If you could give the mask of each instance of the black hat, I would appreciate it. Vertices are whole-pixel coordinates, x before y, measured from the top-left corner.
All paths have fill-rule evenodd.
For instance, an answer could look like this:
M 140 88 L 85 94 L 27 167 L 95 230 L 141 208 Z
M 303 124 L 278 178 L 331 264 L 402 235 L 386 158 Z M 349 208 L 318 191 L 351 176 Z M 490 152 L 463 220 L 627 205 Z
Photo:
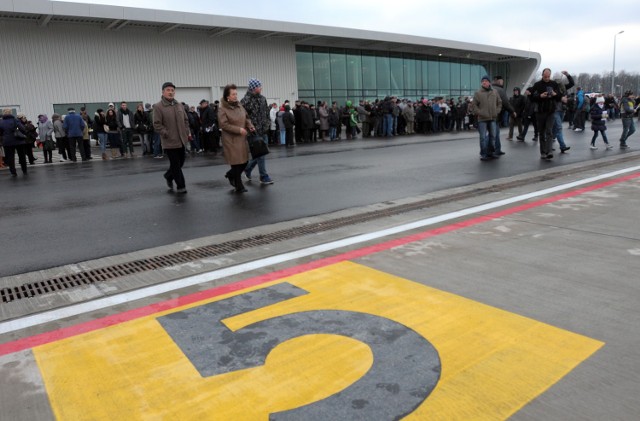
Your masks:
M 199 103 L 199 104 L 208 103 L 209 101 L 205 99 L 202 99 Z
M 165 82 L 162 86 L 162 90 L 163 90 L 168 87 L 173 87 L 174 89 L 176 88 L 174 84 L 171 82 Z
M 624 94 L 625 96 L 629 96 L 633 95 L 633 91 L 629 90 L 627 90 Z

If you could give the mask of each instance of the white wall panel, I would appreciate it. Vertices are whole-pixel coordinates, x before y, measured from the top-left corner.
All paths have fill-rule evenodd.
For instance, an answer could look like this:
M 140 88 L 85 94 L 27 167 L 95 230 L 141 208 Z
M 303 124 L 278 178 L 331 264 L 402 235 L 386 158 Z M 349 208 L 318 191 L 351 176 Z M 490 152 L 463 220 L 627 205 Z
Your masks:
M 178 87 L 177 100 L 180 87 L 209 88 L 216 95 L 227 82 L 246 87 L 249 77 L 256 77 L 264 83 L 263 94 L 268 97 L 294 100 L 297 95 L 297 81 L 295 47 L 288 39 L 256 39 L 231 35 L 209 38 L 205 32 L 176 30 L 161 35 L 154 29 L 127 27 L 117 31 L 107 31 L 100 26 L 55 24 L 45 28 L 33 24 L 3 22 L 3 41 L 0 45 L 0 75 L 3 81 L 0 91 L 0 105 L 18 104 L 29 117 L 42 113 L 52 114 L 53 104 L 103 102 L 137 99 L 154 103 L 160 98 L 162 82 L 171 81 Z

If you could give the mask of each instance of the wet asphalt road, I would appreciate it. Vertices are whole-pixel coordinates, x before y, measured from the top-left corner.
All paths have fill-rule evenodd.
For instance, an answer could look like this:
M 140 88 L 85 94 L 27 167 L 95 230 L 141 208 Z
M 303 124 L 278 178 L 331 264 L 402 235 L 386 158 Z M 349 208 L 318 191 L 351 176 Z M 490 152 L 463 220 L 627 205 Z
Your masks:
M 507 142 L 502 132 L 504 158 L 482 163 L 478 158 L 477 132 L 431 136 L 416 136 L 301 145 L 291 150 L 273 148 L 266 166 L 276 184 L 269 186 L 260 186 L 255 168 L 252 182 L 246 183 L 249 191 L 243 195 L 232 193 L 224 175 L 228 168 L 221 156 L 199 156 L 188 159 L 185 166 L 188 194 L 182 197 L 168 192 L 162 174 L 168 166 L 168 161 L 147 158 L 79 163 L 61 163 L 31 166 L 27 177 L 10 178 L 6 170 L 0 172 L 0 231 L 4 240 L 0 261 L 0 277 L 18 274 L 207 236 L 359 206 L 403 198 L 513 175 L 625 153 L 617 148 L 622 125 L 619 120 L 609 124 L 608 136 L 615 148 L 606 152 L 601 139 L 597 152 L 588 149 L 591 132 L 575 133 L 565 129 L 565 140 L 572 148 L 570 153 L 559 156 L 551 163 L 539 160 L 537 142 Z M 629 139 L 630 146 L 638 145 L 636 139 Z

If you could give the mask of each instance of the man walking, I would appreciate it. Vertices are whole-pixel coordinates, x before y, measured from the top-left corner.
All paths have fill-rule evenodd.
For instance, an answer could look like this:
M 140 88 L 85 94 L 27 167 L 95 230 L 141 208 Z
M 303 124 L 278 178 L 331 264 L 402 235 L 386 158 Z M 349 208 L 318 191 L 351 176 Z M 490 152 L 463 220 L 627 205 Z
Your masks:
M 480 145 L 480 156 L 482 161 L 487 161 L 493 158 L 499 158 L 498 150 L 493 143 L 496 138 L 497 126 L 497 119 L 502 109 L 502 101 L 496 90 L 492 88 L 491 82 L 488 76 L 484 76 L 481 81 L 481 88 L 474 95 L 471 106 L 473 113 L 477 118 L 477 122 Z
M 557 104 L 561 99 L 560 90 L 557 82 L 551 79 L 551 69 L 545 68 L 542 73 L 542 79 L 535 83 L 531 89 L 531 100 L 537 104 L 536 119 L 539 136 L 539 146 L 541 159 L 549 161 L 553 158 L 552 149 L 554 120 Z
M 522 137 L 523 128 L 522 119 L 523 114 L 524 116 L 525 102 L 525 98 L 521 95 L 521 91 L 519 87 L 515 87 L 513 90 L 513 95 L 510 100 L 510 103 L 515 112 L 515 117 L 510 115 L 509 126 L 509 130 L 507 140 L 512 140 L 513 138 L 514 127 L 518 126 L 517 127 L 518 131 L 518 138 Z
M 554 117 L 553 137 L 558 141 L 560 147 L 561 153 L 564 153 L 571 148 L 565 144 L 562 129 L 562 125 L 564 118 L 566 105 L 568 101 L 567 95 L 567 91 L 572 88 L 575 84 L 574 80 L 567 71 L 562 71 L 562 74 L 567 78 L 568 82 L 565 84 L 562 78 L 556 80 L 559 89 L 560 101 L 556 103 L 556 111 Z
M 635 96 L 631 90 L 625 92 L 620 105 L 623 128 L 623 131 L 620 140 L 620 149 L 627 149 L 628 147 L 626 142 L 629 136 L 635 133 L 635 124 L 633 119 L 634 113 L 639 109 L 635 107 Z
M 153 106 L 153 124 L 154 130 L 160 137 L 163 150 L 169 159 L 170 165 L 169 169 L 165 172 L 164 177 L 170 190 L 173 190 L 173 182 L 175 181 L 178 195 L 187 193 L 184 175 L 182 169 L 185 159 L 185 147 L 189 141 L 189 123 L 187 115 L 183 105 L 175 100 L 175 85 L 170 82 L 165 82 L 162 86 L 162 96 L 160 101 Z
M 495 76 L 492 85 L 493 90 L 495 90 L 499 96 L 502 103 L 503 109 L 509 113 L 509 117 L 515 118 L 519 116 L 515 111 L 510 102 L 503 88 L 504 84 L 504 80 L 502 76 Z M 497 123 L 494 141 L 495 152 L 494 150 L 493 154 L 495 156 L 503 155 L 506 153 L 501 150 L 500 131 L 500 113 L 497 117 Z
M 253 78 L 249 80 L 247 93 L 241 101 L 241 104 L 246 111 L 248 117 L 251 121 L 255 128 L 255 135 L 260 138 L 268 145 L 268 136 L 270 124 L 269 109 L 266 98 L 261 95 L 262 89 L 262 83 L 258 80 Z M 245 176 L 251 181 L 251 172 L 256 165 L 258 166 L 261 184 L 273 184 L 273 180 L 269 176 L 266 170 L 265 156 L 250 160 L 245 170 Z

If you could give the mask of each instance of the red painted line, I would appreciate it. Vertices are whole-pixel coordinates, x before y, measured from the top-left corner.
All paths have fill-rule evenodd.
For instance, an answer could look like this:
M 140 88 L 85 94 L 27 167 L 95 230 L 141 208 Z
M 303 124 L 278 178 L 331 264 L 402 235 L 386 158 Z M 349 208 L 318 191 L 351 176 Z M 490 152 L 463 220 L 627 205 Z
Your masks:
M 0 345 L 0 356 L 5 355 L 104 328 L 147 316 L 156 313 L 173 309 L 269 282 L 301 273 L 369 255 L 421 240 L 466 228 L 506 216 L 538 207 L 640 177 L 640 173 L 635 173 L 591 186 L 585 187 L 532 202 L 502 210 L 486 215 L 476 217 L 419 233 L 365 247 L 333 256 L 316 260 L 308 263 L 243 280 L 237 282 L 131 310 L 94 320 L 17 340 Z

